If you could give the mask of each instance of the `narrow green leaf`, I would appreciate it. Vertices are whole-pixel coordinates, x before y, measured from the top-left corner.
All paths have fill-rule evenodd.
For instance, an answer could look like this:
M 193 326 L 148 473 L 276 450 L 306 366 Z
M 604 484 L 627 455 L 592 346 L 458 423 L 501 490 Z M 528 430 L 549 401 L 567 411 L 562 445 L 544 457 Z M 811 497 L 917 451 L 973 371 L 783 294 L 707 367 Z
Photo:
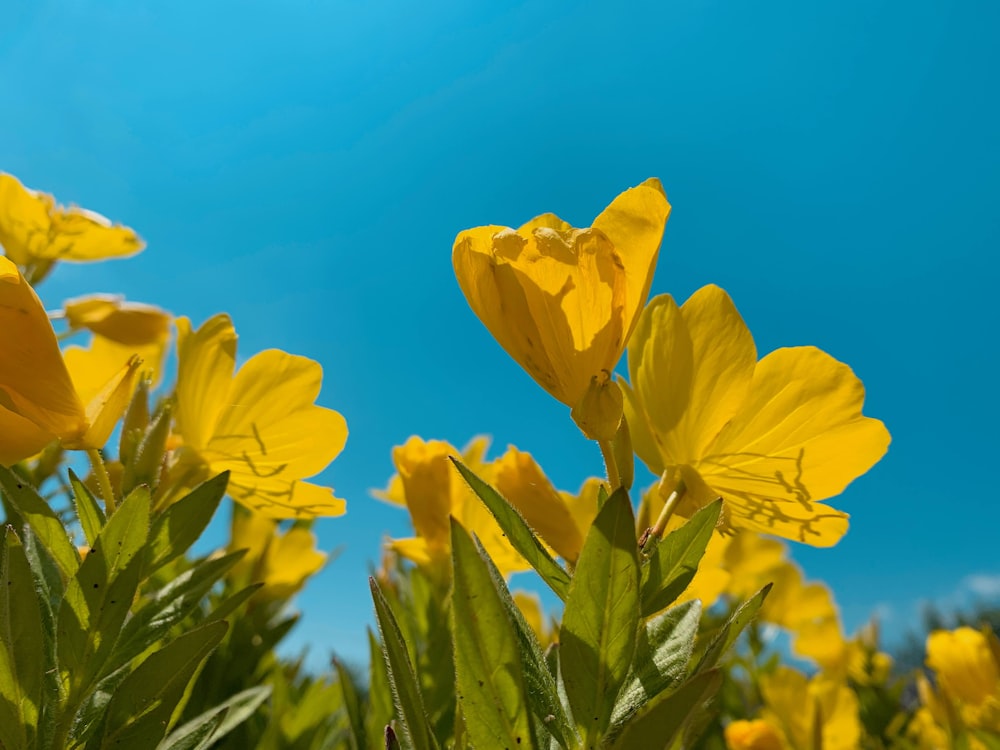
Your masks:
M 596 747 L 609 722 L 616 696 L 628 674 L 636 644 L 639 621 L 639 569 L 633 512 L 627 492 L 620 488 L 614 492 L 599 512 L 585 540 L 570 588 L 560 633 L 560 664 L 567 694 L 574 718 L 588 748 Z
M 0 746 L 10 750 L 34 747 L 43 690 L 45 661 L 41 616 L 32 574 L 23 548 L 13 529 L 8 526 L 4 533 L 3 547 L 0 551 Z
M 691 600 L 652 617 L 640 631 L 633 669 L 618 696 L 611 721 L 612 727 L 619 727 L 639 709 L 662 692 L 675 687 L 684 679 L 697 635 L 702 608 L 699 600 Z
M 520 513 L 495 490 L 456 459 L 452 458 L 452 462 L 475 493 L 483 502 L 494 517 L 512 545 L 525 559 L 560 599 L 566 601 L 570 582 L 569 573 L 550 556 Z
M 703 710 L 701 706 L 717 692 L 722 682 L 722 674 L 716 669 L 696 675 L 672 692 L 665 693 L 652 701 L 627 723 L 613 745 L 614 750 L 631 750 L 638 748 L 657 750 L 670 747 L 676 737 L 699 711 Z
M 487 567 L 468 534 L 460 524 L 451 518 L 452 560 L 453 564 L 452 631 L 454 645 L 457 695 L 471 744 L 475 747 L 536 748 L 536 741 L 527 706 L 527 697 L 517 637 Z
M 205 750 L 223 737 L 255 713 L 271 694 L 271 687 L 265 685 L 246 689 L 177 728 L 158 745 L 157 750 Z
M 146 573 L 148 575 L 184 553 L 200 536 L 211 520 L 227 488 L 230 472 L 226 471 L 200 484 L 184 497 L 172 504 L 162 513 L 154 518 L 150 535 L 150 540 Z
M 247 586 L 225 599 L 210 613 L 204 622 L 211 622 L 224 619 L 226 618 L 247 601 L 260 589 L 267 585 L 263 582 L 258 582 Z
M 561 748 L 577 748 L 580 744 L 580 739 L 566 709 L 565 703 L 560 697 L 556 677 L 542 651 L 535 634 L 514 601 L 503 577 L 477 539 L 477 548 L 489 571 L 494 587 L 514 627 L 528 696 L 528 707 L 544 729 L 544 733 L 555 738 Z M 546 746 L 539 733 L 539 746 Z
M 132 492 L 108 521 L 76 574 L 69 583 L 58 614 L 57 651 L 61 670 L 68 680 L 72 690 L 83 688 L 98 674 L 112 650 L 131 605 L 138 586 L 142 552 L 149 530 L 150 499 L 148 491 L 143 488 Z
M 61 520 L 44 499 L 28 484 L 7 467 L 0 466 L 0 485 L 7 500 L 23 518 L 32 529 L 37 539 L 45 548 L 57 565 L 65 582 L 74 576 L 80 566 L 79 554 L 71 541 Z
M 661 610 L 673 603 L 690 583 L 693 578 L 714 530 L 722 507 L 722 500 L 717 500 L 698 511 L 684 525 L 667 535 L 654 549 L 642 572 L 642 616 L 648 616 Z
M 393 708 L 393 697 L 382 649 L 373 632 L 368 627 L 367 631 L 369 647 L 369 664 L 368 709 L 366 719 L 368 740 L 371 747 L 376 748 L 384 741 L 384 728 L 392 720 Z
M 88 546 L 93 546 L 106 521 L 105 513 L 93 494 L 79 478 L 72 469 L 69 469 L 69 477 L 74 496 L 76 509 Z
M 189 682 L 201 664 L 222 639 L 228 627 L 225 622 L 216 622 L 185 633 L 161 649 L 153 653 L 123 680 L 108 706 L 107 721 L 101 745 L 102 750 L 119 750 L 123 748 L 155 748 L 166 733 L 171 717 Z
M 167 440 L 170 433 L 171 417 L 171 406 L 169 402 L 161 407 L 143 433 L 130 460 L 123 462 L 123 471 L 121 483 L 123 493 L 128 493 L 140 485 L 146 485 L 152 493 L 156 487 L 163 465 Z
M 398 715 L 410 748 L 414 750 L 435 749 L 439 747 L 431 729 L 425 710 L 418 682 L 399 628 L 386 600 L 374 578 L 369 579 L 389 678 Z
M 364 716 L 359 695 L 352 675 L 339 659 L 333 658 L 333 664 L 336 670 L 340 687 L 342 692 L 344 708 L 347 714 L 349 726 L 350 745 L 353 750 L 367 750 L 368 746 L 364 723 Z
M 709 645 L 695 669 L 695 673 L 700 673 L 715 667 L 721 657 L 733 644 L 748 624 L 752 621 L 759 611 L 773 584 L 769 583 L 738 608 Z

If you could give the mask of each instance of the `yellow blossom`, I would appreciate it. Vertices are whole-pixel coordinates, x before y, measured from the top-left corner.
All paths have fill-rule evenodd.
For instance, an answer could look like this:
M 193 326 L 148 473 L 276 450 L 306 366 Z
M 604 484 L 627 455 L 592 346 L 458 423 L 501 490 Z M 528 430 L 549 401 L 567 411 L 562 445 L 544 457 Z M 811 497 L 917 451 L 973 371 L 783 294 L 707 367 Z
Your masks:
M 240 581 L 247 583 L 264 582 L 260 595 L 270 599 L 287 599 L 299 590 L 309 578 L 320 570 L 327 560 L 327 555 L 316 549 L 316 536 L 312 531 L 299 525 L 294 525 L 283 533 L 276 520 L 235 505 L 233 518 L 229 551 L 248 549 L 247 553 L 233 568 L 230 575 Z
M 65 207 L 56 204 L 52 196 L 25 188 L 13 175 L 0 173 L 0 242 L 7 257 L 22 267 L 36 261 L 91 261 L 132 255 L 143 249 L 144 244 L 134 231 L 121 225 L 114 225 L 100 214 L 73 206 Z
M 322 381 L 322 368 L 316 361 L 269 349 L 250 358 L 234 375 L 237 337 L 228 315 L 216 315 L 195 331 L 187 318 L 178 318 L 178 372 L 176 392 L 176 429 L 183 441 L 174 470 L 203 468 L 212 474 L 231 471 L 228 493 L 242 504 L 272 518 L 302 518 L 341 515 L 346 503 L 333 495 L 332 489 L 302 481 L 323 471 L 342 450 L 347 439 L 347 423 L 338 412 L 315 405 Z
M 732 721 L 725 729 L 724 736 L 728 750 L 784 750 L 787 746 L 784 741 L 779 730 L 766 721 L 759 719 L 749 721 L 745 720 Z
M 818 546 L 834 545 L 848 529 L 848 515 L 819 502 L 834 496 L 881 458 L 890 441 L 882 422 L 861 415 L 865 389 L 850 368 L 814 347 L 781 348 L 758 361 L 751 334 L 726 293 L 716 286 L 701 288 L 680 308 L 668 294 L 653 299 L 643 313 L 629 346 L 630 385 L 625 386 L 625 412 L 636 452 L 654 473 L 663 477 L 662 488 L 668 492 L 684 484 L 682 511 L 686 515 L 720 496 L 724 498 L 723 526 L 753 529 Z
M 59 439 L 67 449 L 93 449 L 103 447 L 128 404 L 136 383 L 140 363 L 137 357 L 124 357 L 105 373 L 107 377 L 82 393 L 77 390 L 61 354 L 55 334 L 40 300 L 11 260 L 0 256 L 0 464 L 9 465 L 36 453 L 52 440 Z
M 985 635 L 981 632 L 969 627 L 960 627 L 952 631 L 936 630 L 929 635 L 927 641 L 927 664 L 935 672 L 940 685 L 952 697 L 962 702 L 976 706 L 981 705 L 989 699 L 1000 697 L 1000 677 L 996 658 Z
M 820 674 L 809 679 L 795 670 L 782 666 L 773 673 L 761 677 L 761 690 L 765 705 L 761 717 L 773 726 L 780 727 L 788 750 L 812 750 L 815 746 L 813 737 L 821 736 L 823 750 L 857 750 L 861 739 L 861 729 L 857 696 L 847 685 Z
M 471 308 L 502 346 L 542 387 L 564 404 L 576 408 L 573 418 L 603 434 L 617 399 L 617 387 L 596 388 L 587 404 L 580 404 L 595 378 L 606 380 L 618 362 L 648 294 L 664 228 L 670 209 L 659 181 L 651 179 L 619 195 L 594 221 L 590 228 L 577 229 L 550 213 L 539 216 L 515 230 L 500 226 L 484 226 L 460 232 L 454 244 L 453 262 L 458 282 Z

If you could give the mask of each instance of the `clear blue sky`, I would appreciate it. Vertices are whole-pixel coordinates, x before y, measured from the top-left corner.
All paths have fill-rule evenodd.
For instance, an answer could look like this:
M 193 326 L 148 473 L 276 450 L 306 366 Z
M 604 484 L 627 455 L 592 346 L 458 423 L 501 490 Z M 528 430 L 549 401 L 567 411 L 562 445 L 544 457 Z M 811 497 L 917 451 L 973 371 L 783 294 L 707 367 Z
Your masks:
M 560 488 L 573 489 L 601 467 L 599 454 L 555 403 L 505 355 L 469 310 L 452 276 L 449 251 L 458 230 L 487 223 L 516 225 L 545 210 L 584 226 L 619 192 L 651 175 L 661 177 L 673 206 L 653 290 L 685 298 L 704 283 L 717 282 L 732 294 L 763 352 L 785 345 L 816 344 L 851 365 L 868 386 L 867 413 L 885 420 L 894 437 L 888 456 L 833 504 L 853 514 L 849 536 L 833 550 L 794 550 L 809 575 L 830 582 L 852 629 L 878 607 L 902 630 L 921 599 L 947 601 L 1000 582 L 997 546 L 998 351 L 996 294 L 1000 232 L 1000 124 L 996 80 L 1000 64 L 1000 6 L 993 2 L 840 0 L 836 2 L 684 0 L 624 3 L 412 3 L 381 0 L 163 3 L 14 0 L 5 4 L 0 32 L 0 166 L 29 184 L 132 225 L 150 247 L 136 260 L 61 268 L 41 291 L 49 303 L 89 291 L 120 292 L 200 321 L 220 310 L 233 314 L 243 357 L 274 345 L 319 360 L 326 370 L 321 403 L 343 412 L 352 431 L 345 451 L 324 476 L 349 503 L 347 516 L 318 524 L 322 544 L 346 550 L 298 600 L 305 614 L 294 643 L 356 656 L 370 612 L 365 575 L 384 535 L 409 535 L 407 515 L 368 497 L 392 473 L 390 449 L 413 433 L 463 444 L 479 432 L 532 452 Z

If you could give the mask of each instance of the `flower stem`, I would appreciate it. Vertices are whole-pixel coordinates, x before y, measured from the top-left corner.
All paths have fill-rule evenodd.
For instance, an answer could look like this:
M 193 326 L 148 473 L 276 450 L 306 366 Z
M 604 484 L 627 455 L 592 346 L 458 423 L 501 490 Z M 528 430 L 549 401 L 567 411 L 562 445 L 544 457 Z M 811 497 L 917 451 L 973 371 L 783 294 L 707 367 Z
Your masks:
M 650 543 L 654 545 L 662 539 L 668 523 L 676 508 L 686 491 L 686 486 L 682 478 L 677 483 L 664 505 L 654 525 L 645 532 L 642 539 L 641 551 L 645 552 Z
M 609 483 L 613 492 L 622 486 L 620 475 L 612 444 L 610 440 L 597 440 L 598 444 L 600 448 L 606 467 Z
M 106 515 L 110 517 L 114 512 L 116 508 L 116 503 L 113 489 L 111 484 L 110 477 L 103 459 L 98 449 L 87 449 L 87 454 L 96 478 L 105 503 L 105 507 Z

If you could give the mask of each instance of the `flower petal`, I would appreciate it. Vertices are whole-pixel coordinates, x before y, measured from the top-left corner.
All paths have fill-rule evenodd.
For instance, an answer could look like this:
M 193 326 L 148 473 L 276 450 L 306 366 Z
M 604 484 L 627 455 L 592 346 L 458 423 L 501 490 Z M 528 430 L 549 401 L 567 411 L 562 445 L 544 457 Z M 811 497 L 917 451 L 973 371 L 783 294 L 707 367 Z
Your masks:
M 7 257 L 20 266 L 26 266 L 43 251 L 48 241 L 50 230 L 50 212 L 54 206 L 54 201 L 50 196 L 27 189 L 12 175 L 0 173 L 0 242 Z
M 31 421 L 0 405 L 0 466 L 10 466 L 41 451 L 46 445 L 54 440 L 55 436 L 39 427 Z M 0 402 L 4 394 L 0 391 Z
M 89 400 L 86 411 L 88 428 L 79 440 L 63 440 L 65 447 L 72 449 L 98 449 L 104 447 L 117 424 L 124 414 L 133 396 L 141 367 L 141 359 L 134 354 L 105 385 L 103 389 Z
M 211 318 L 194 332 L 189 319 L 181 317 L 176 320 L 178 335 L 177 347 L 178 351 L 177 402 L 175 414 L 178 432 L 191 447 L 199 450 L 206 447 L 213 434 L 220 412 L 225 406 L 235 366 L 237 337 L 231 319 L 223 313 Z
M 105 217 L 95 212 L 74 207 L 56 209 L 52 215 L 52 226 L 50 240 L 38 256 L 47 259 L 84 262 L 134 255 L 144 248 L 145 244 L 132 229 L 119 224 L 114 224 Z
M 152 305 L 126 302 L 119 296 L 98 294 L 78 298 L 64 302 L 64 311 L 67 321 L 72 328 L 85 328 L 117 343 L 134 346 L 144 346 L 165 341 L 169 334 L 170 314 Z
M 257 477 L 252 474 L 234 472 L 231 476 L 227 492 L 233 499 L 251 509 L 269 518 L 280 519 L 327 517 L 343 515 L 346 511 L 346 501 L 335 497 L 331 488 L 300 481 L 295 481 L 282 483 L 272 482 L 261 483 Z

